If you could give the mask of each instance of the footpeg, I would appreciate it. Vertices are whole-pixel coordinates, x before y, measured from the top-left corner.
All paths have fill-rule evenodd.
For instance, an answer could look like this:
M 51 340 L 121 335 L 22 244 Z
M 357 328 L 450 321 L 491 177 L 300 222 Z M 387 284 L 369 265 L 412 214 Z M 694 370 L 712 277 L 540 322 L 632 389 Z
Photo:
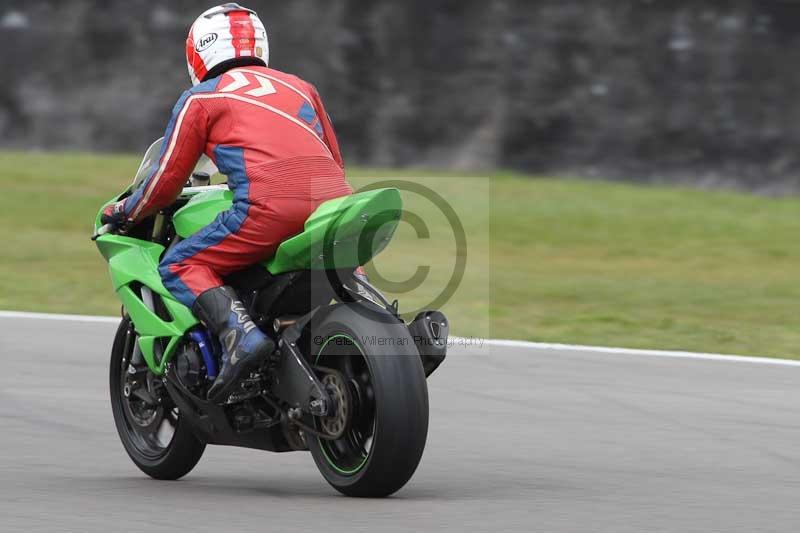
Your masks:
M 239 385 L 240 390 L 230 395 L 226 403 L 230 404 L 237 403 L 259 396 L 263 393 L 261 376 L 256 374 L 251 374 L 251 376 L 241 381 Z

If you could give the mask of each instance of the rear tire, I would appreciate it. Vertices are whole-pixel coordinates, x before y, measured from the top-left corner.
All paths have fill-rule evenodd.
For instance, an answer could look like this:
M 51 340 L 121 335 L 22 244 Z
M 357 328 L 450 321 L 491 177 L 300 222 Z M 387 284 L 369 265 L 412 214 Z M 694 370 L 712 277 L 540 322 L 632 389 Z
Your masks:
M 402 488 L 411 478 L 421 459 L 427 436 L 429 411 L 427 386 L 419 355 L 406 326 L 384 310 L 370 304 L 355 303 L 336 306 L 314 325 L 310 334 L 311 362 L 322 367 L 333 368 L 348 378 L 351 385 L 355 414 L 344 435 L 336 441 L 328 441 L 309 436 L 307 440 L 310 451 L 323 477 L 342 494 L 357 497 L 385 497 Z
M 153 425 L 164 423 L 171 426 L 174 432 L 169 442 L 162 444 L 153 434 L 152 428 L 149 432 L 142 427 L 141 417 L 138 422 L 131 407 L 132 401 L 123 394 L 125 373 L 132 354 L 129 332 L 136 335 L 129 318 L 124 317 L 118 329 L 113 345 L 110 364 L 110 399 L 116 427 L 121 441 L 130 458 L 142 472 L 153 478 L 163 480 L 176 480 L 190 472 L 201 458 L 205 448 L 205 443 L 198 439 L 183 421 L 177 409 L 173 406 L 168 394 L 163 390 L 162 405 L 149 409 L 153 414 Z M 153 374 L 148 370 L 140 375 L 145 379 L 152 379 Z M 158 416 L 163 418 L 160 422 Z

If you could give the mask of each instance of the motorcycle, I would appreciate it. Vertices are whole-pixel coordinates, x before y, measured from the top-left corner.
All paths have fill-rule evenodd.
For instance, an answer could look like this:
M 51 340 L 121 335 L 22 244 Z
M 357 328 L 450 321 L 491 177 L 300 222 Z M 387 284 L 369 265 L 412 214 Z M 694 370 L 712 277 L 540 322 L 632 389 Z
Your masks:
M 235 446 L 278 452 L 309 451 L 323 477 L 337 490 L 348 496 L 384 497 L 404 487 L 419 464 L 427 437 L 429 410 L 426 379 L 446 357 L 448 321 L 440 311 L 421 312 L 408 324 L 399 314 L 397 301 L 391 302 L 356 269 L 387 247 L 401 218 L 402 202 L 398 189 L 377 188 L 324 202 L 306 221 L 303 232 L 284 241 L 270 259 L 227 277 L 224 281 L 235 289 L 258 327 L 276 342 L 276 349 L 259 370 L 248 375 L 225 404 L 210 403 L 205 396 L 221 365 L 219 343 L 189 310 L 165 289 L 158 271 L 159 261 L 170 248 L 212 222 L 216 216 L 231 207 L 233 195 L 225 183 L 210 185 L 217 168 L 204 155 L 175 203 L 123 232 L 101 222 L 102 207 L 97 214 L 93 239 L 108 264 L 113 287 L 122 303 L 122 319 L 113 342 L 110 365 L 110 397 L 115 425 L 125 450 L 139 469 L 155 479 L 178 479 L 193 470 L 208 444 Z M 107 203 L 120 201 L 141 187 L 159 157 L 163 138 L 149 147 L 131 186 Z

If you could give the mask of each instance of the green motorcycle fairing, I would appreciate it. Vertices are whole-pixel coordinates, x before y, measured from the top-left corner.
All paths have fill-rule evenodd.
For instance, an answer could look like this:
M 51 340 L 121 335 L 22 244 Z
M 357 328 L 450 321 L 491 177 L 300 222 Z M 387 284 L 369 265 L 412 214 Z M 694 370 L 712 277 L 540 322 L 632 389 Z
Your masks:
M 299 270 L 355 268 L 366 263 L 385 248 L 393 235 L 401 217 L 402 201 L 398 189 L 375 189 L 323 202 L 306 221 L 303 232 L 284 241 L 265 265 L 272 275 Z M 148 367 L 157 375 L 163 375 L 180 341 L 187 331 L 198 324 L 190 309 L 176 300 L 163 285 L 157 268 L 165 248 L 159 244 L 122 235 L 105 234 L 97 238 L 96 243 L 101 253 L 108 262 L 112 283 L 139 335 L 139 345 Z M 194 194 L 187 204 L 173 215 L 173 224 L 178 235 L 185 238 L 211 223 L 218 214 L 232 206 L 232 193 L 226 189 L 213 189 Z M 147 306 L 142 299 L 141 285 L 158 294 L 172 320 L 165 320 Z M 102 208 L 95 219 L 95 230 L 101 227 Z M 159 358 L 157 345 L 163 350 Z
M 167 364 L 171 359 L 179 341 L 188 330 L 198 324 L 190 309 L 176 300 L 164 286 L 158 271 L 158 266 L 164 247 L 156 243 L 124 236 L 108 234 L 100 237 L 96 241 L 102 255 L 107 259 L 113 287 L 134 324 L 139 335 L 138 341 L 144 359 L 150 369 L 157 375 L 163 375 Z M 143 301 L 139 286 L 144 286 L 160 296 L 163 303 L 172 320 L 164 320 L 149 308 Z M 156 342 L 161 339 L 167 342 L 159 359 L 156 355 Z
M 393 188 L 370 190 L 324 202 L 312 213 L 305 223 L 303 232 L 284 241 L 273 256 L 265 265 L 270 273 L 274 275 L 291 271 L 357 267 L 362 265 L 382 251 L 390 241 L 400 219 L 402 210 L 402 202 L 399 191 Z M 173 221 L 177 234 L 184 238 L 188 237 L 212 222 L 217 215 L 231 207 L 233 195 L 228 189 L 218 189 L 198 193 L 182 208 L 175 213 Z

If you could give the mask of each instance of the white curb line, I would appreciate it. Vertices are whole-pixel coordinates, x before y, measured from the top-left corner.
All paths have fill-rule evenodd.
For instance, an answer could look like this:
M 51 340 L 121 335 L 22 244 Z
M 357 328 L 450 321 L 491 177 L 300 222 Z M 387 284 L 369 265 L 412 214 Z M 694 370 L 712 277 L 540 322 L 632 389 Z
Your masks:
M 121 318 L 109 316 L 75 315 L 65 314 L 39 313 L 32 312 L 10 311 L 0 311 L 0 319 L 5 318 L 13 318 L 47 320 L 61 321 L 80 322 L 105 323 L 119 323 Z
M 753 356 L 730 355 L 711 353 L 701 353 L 681 351 L 638 349 L 575 345 L 533 342 L 514 340 L 485 339 L 484 344 L 489 346 L 517 348 L 559 352 L 586 353 L 626 356 L 655 357 L 720 361 L 758 364 L 788 366 L 800 367 L 800 360 L 782 359 L 767 357 Z M 464 342 L 468 345 L 476 345 L 476 339 L 465 338 Z
M 541 351 L 560 352 L 565 354 L 574 353 L 592 353 L 612 355 L 672 358 L 719 361 L 756 364 L 800 367 L 800 360 L 780 359 L 765 357 L 759 357 L 678 351 L 636 349 L 544 343 L 515 340 L 491 339 L 484 339 L 472 337 L 451 337 L 451 344 L 475 346 L 508 347 Z M 94 323 L 119 323 L 120 319 L 116 317 L 25 312 L 17 311 L 0 311 L 0 319 L 26 319 L 64 321 Z

